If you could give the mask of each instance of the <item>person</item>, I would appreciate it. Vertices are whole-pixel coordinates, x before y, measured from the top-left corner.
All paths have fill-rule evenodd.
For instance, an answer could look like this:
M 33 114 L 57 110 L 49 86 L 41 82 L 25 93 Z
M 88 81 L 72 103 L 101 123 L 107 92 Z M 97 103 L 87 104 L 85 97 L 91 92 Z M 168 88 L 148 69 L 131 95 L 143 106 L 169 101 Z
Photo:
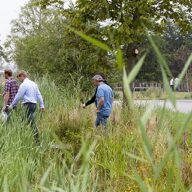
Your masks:
M 100 125 L 102 125 L 103 128 L 106 128 L 107 123 L 107 119 L 108 119 L 111 113 L 112 108 L 113 96 L 113 92 L 110 86 L 104 83 L 104 80 L 102 76 L 100 75 L 95 75 L 93 78 L 93 82 L 96 87 L 97 87 L 96 98 L 96 105 L 97 111 L 96 109 L 97 115 L 95 123 L 95 127 L 97 127 Z
M 174 90 L 174 78 L 172 76 L 172 79 L 170 81 L 170 86 L 173 92 Z
M 180 78 L 176 77 L 174 83 L 176 91 L 179 91 L 179 86 L 178 85 L 179 79 Z
M 42 96 L 36 83 L 32 81 L 28 78 L 27 72 L 23 71 L 20 71 L 17 76 L 20 82 L 22 82 L 19 88 L 18 92 L 15 97 L 9 108 L 10 111 L 13 107 L 17 107 L 16 106 L 19 101 L 19 100 L 23 99 L 23 102 L 22 102 L 25 109 L 26 114 L 25 117 L 32 128 L 34 133 L 35 142 L 38 144 L 39 144 L 39 136 L 38 129 L 36 126 L 34 114 L 36 110 L 38 100 L 40 103 L 40 108 L 43 112 L 44 110 L 44 102 Z
M 4 72 L 5 84 L 3 94 L 2 93 L 3 99 L 3 110 L 1 110 L 5 113 L 6 117 L 9 116 L 9 111 L 8 113 L 7 106 L 8 106 L 12 103 L 18 91 L 18 86 L 17 81 L 12 77 L 13 73 L 12 70 L 8 69 L 5 69 Z
M 83 108 L 85 108 L 90 105 L 94 103 L 96 103 L 96 99 L 97 87 L 96 87 L 94 95 L 92 96 L 90 100 L 89 100 L 85 103 L 83 104 Z M 105 78 L 104 79 L 104 75 L 101 75 L 101 76 L 103 79 L 103 83 L 104 83 L 108 85 L 109 85 Z

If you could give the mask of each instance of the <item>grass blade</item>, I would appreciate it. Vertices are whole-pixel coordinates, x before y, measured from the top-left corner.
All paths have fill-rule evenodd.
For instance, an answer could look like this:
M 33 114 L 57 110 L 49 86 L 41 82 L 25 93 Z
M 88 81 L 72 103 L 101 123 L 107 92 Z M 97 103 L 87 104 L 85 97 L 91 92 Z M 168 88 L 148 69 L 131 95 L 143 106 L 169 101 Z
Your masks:
M 179 87 L 179 85 L 182 81 L 185 75 L 186 74 L 189 67 L 192 62 L 192 54 L 191 54 L 186 63 L 183 69 L 178 78 L 179 80 L 176 82 L 175 87 L 175 89 L 178 85 Z
M 128 76 L 128 79 L 127 80 L 129 84 L 135 79 L 139 72 L 144 62 L 146 55 L 146 54 L 142 56 L 134 67 L 131 71 Z
M 164 69 L 163 68 L 162 66 L 161 68 L 163 79 L 163 81 L 166 92 L 168 95 L 168 97 L 172 103 L 175 108 L 176 106 L 176 99 L 172 91 L 170 85 L 169 87 L 169 82 Z
M 166 62 L 166 61 L 162 55 L 159 49 L 156 45 L 152 38 L 148 33 L 147 36 L 148 34 L 148 38 L 157 56 L 159 62 L 165 70 L 167 72 L 165 73 L 169 75 L 167 76 L 172 76 L 172 74 Z
M 123 63 L 123 57 L 122 50 L 119 48 L 117 52 L 117 66 L 120 71 L 122 69 L 124 64 Z
M 109 46 L 102 42 L 83 33 L 83 32 L 78 31 L 73 28 L 66 25 L 66 29 L 67 28 L 74 33 L 79 36 L 83 39 L 87 41 L 88 42 L 89 42 L 98 47 L 106 51 L 111 51 L 111 48 Z

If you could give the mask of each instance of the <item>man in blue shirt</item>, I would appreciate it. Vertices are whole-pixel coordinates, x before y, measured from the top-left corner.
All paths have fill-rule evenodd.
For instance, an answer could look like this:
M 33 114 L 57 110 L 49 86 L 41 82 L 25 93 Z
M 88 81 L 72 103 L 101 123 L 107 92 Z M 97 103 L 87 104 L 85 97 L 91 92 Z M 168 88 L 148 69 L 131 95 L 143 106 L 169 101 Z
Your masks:
M 113 92 L 111 88 L 111 87 L 104 83 L 103 84 L 104 79 L 99 75 L 95 75 L 93 78 L 93 82 L 96 87 L 97 85 L 96 99 L 97 115 L 95 125 L 97 128 L 100 124 L 101 125 L 105 128 L 106 128 L 107 120 L 109 117 L 111 113 L 112 108 L 113 96 Z
M 17 107 L 16 106 L 19 101 L 19 100 L 23 99 L 23 102 L 22 102 L 26 110 L 26 117 L 28 121 L 33 129 L 35 140 L 38 145 L 39 143 L 39 136 L 37 126 L 36 128 L 35 117 L 34 115 L 37 105 L 38 100 L 40 103 L 40 108 L 43 112 L 44 110 L 44 104 L 42 96 L 36 83 L 32 81 L 27 78 L 27 73 L 24 71 L 20 71 L 17 76 L 20 82 L 22 82 L 19 88 L 18 92 L 15 97 L 9 108 L 10 111 L 13 107 Z

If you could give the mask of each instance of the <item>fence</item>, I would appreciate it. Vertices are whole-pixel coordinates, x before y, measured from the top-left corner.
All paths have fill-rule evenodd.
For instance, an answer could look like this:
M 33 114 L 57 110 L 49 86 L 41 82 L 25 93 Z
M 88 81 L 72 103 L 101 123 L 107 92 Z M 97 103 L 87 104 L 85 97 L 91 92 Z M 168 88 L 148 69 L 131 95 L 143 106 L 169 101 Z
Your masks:
M 145 91 L 150 88 L 157 88 L 162 89 L 162 91 L 164 90 L 164 86 L 163 83 L 155 82 L 133 82 L 131 85 L 131 90 L 134 91 Z M 178 87 L 177 90 L 181 92 L 189 92 L 190 90 L 189 86 L 187 82 L 185 82 L 181 83 Z M 122 84 L 118 84 L 115 86 L 115 90 L 118 91 L 123 91 L 123 87 Z

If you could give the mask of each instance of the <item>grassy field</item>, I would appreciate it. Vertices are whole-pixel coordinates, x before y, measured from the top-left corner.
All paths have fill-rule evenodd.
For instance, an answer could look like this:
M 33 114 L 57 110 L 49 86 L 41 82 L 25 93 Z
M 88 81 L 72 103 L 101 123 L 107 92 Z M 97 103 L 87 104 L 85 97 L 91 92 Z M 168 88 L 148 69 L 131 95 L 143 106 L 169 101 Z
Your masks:
M 185 115 L 164 110 L 159 110 L 153 111 L 149 109 L 140 108 L 136 108 L 132 110 L 124 109 L 117 105 L 113 107 L 113 113 L 110 119 L 107 131 L 93 128 L 95 116 L 95 107 L 91 106 L 84 110 L 80 106 L 81 97 L 78 90 L 74 88 L 68 88 L 60 90 L 53 82 L 44 78 L 38 81 L 45 100 L 46 110 L 44 114 L 37 113 L 37 121 L 40 132 L 41 146 L 39 147 L 34 144 L 31 128 L 22 123 L 21 118 L 22 109 L 11 113 L 12 121 L 8 124 L 1 124 L 0 129 L 0 148 L 1 152 L 0 163 L 0 191 L 5 192 L 104 192 L 127 192 L 152 191 L 156 192 L 169 191 L 189 191 L 192 183 L 192 155 L 191 126 L 192 122 L 191 118 Z M 187 142 L 184 146 L 184 131 L 186 132 Z

